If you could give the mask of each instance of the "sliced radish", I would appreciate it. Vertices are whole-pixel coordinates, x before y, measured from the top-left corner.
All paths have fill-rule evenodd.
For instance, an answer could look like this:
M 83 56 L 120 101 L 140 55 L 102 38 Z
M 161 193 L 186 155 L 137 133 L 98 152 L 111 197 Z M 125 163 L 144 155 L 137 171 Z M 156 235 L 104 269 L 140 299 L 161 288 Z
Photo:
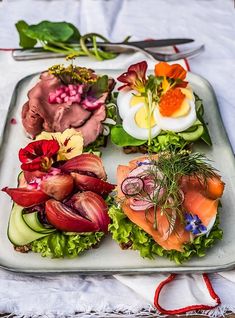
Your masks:
M 124 179 L 121 185 L 121 189 L 124 194 L 130 196 L 136 195 L 142 191 L 144 186 L 144 183 L 142 179 L 138 177 L 126 177 L 128 178 Z
M 128 176 L 131 177 L 139 177 L 147 175 L 151 168 L 150 169 L 150 165 L 143 165 L 141 166 L 140 166 L 134 169 L 130 172 Z
M 130 201 L 129 201 L 131 209 L 136 210 L 134 211 L 139 211 L 146 210 L 152 207 L 153 207 L 153 203 L 147 200 L 135 198 L 130 198 Z

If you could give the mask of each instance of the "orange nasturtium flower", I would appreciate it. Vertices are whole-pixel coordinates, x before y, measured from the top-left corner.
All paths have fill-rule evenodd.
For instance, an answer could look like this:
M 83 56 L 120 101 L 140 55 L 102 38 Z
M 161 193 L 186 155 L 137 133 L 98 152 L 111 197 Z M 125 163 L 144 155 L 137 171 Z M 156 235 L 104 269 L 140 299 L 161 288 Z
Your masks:
M 186 76 L 187 73 L 185 69 L 179 64 L 175 64 L 171 65 L 165 62 L 161 62 L 155 65 L 155 75 L 158 76 L 165 76 L 169 78 L 175 79 L 179 79 L 184 80 Z

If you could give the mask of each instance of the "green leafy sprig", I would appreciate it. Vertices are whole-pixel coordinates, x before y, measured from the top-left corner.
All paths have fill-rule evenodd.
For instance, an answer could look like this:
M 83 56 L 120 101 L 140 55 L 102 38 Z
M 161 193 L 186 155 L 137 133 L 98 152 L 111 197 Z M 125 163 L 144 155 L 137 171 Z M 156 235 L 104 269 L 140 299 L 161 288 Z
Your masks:
M 159 96 L 159 90 L 161 89 L 161 85 L 163 78 L 152 76 L 154 75 L 149 75 L 146 81 L 143 92 L 141 92 L 141 96 L 145 97 L 146 104 L 145 102 L 146 107 L 148 127 L 148 146 L 152 145 L 151 144 L 152 138 L 151 132 L 152 130 L 151 123 L 153 113 L 156 107 L 156 105 L 159 101 L 160 97 Z
M 79 31 L 73 24 L 66 22 L 60 22 L 42 21 L 37 24 L 28 25 L 25 21 L 21 20 L 15 24 L 17 30 L 19 34 L 19 43 L 21 47 L 25 49 L 29 49 L 33 48 L 37 44 L 41 45 L 44 50 L 67 55 L 71 54 L 75 56 L 90 56 L 97 59 L 101 61 L 108 59 L 112 59 L 116 57 L 116 53 L 110 52 L 105 51 L 97 46 L 97 39 L 109 43 L 108 39 L 101 35 L 96 33 L 92 33 L 81 35 Z M 123 41 L 128 41 L 129 37 L 128 37 Z

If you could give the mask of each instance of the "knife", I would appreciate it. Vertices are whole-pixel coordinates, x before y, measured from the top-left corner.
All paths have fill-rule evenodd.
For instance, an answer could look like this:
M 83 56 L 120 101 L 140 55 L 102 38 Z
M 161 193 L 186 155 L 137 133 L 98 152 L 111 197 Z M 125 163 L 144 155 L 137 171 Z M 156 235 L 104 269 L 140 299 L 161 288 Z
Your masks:
M 193 39 L 185 38 L 174 38 L 170 39 L 148 40 L 141 41 L 119 42 L 118 43 L 112 42 L 97 42 L 97 47 L 102 47 L 106 49 L 115 53 L 120 53 L 127 52 L 140 49 L 146 49 L 156 47 L 163 47 L 183 44 L 190 43 L 194 41 Z M 31 49 L 14 49 L 12 53 L 13 58 L 18 61 L 33 60 L 39 59 L 54 58 L 63 57 L 67 55 L 63 53 L 57 53 L 45 50 L 41 47 Z M 88 43 L 86 47 L 92 47 L 92 44 Z M 74 46 L 80 47 L 79 45 Z

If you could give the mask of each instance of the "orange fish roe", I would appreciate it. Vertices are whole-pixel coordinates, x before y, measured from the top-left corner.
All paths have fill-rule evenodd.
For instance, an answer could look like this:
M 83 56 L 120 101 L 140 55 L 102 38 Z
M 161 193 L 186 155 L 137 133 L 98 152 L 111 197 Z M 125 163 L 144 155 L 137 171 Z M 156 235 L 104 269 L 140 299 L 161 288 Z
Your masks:
M 179 88 L 174 88 L 169 90 L 161 97 L 159 105 L 159 110 L 162 116 L 170 116 L 179 109 L 185 97 L 185 96 L 181 91 Z

